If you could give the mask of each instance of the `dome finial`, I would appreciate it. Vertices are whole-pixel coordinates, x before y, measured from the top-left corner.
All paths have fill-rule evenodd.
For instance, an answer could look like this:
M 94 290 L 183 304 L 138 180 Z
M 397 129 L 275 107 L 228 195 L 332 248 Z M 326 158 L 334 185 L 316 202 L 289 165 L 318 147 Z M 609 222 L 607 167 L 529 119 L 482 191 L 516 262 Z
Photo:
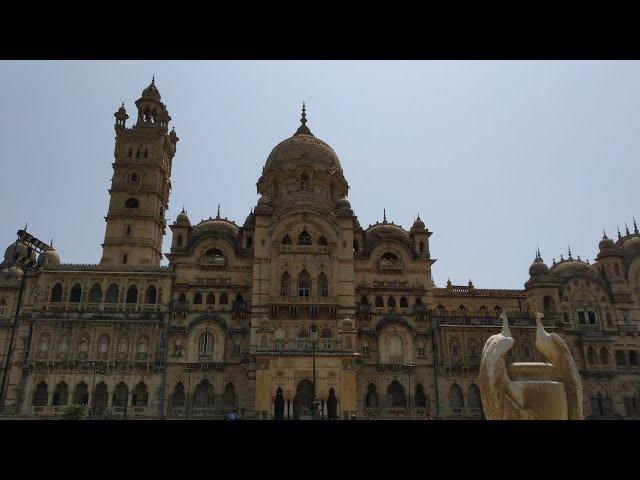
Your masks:
M 386 213 L 386 209 L 387 208 L 383 209 L 383 223 L 387 223 Z
M 537 244 L 536 251 L 536 255 L 535 260 L 538 261 L 542 261 L 540 252 L 539 247 Z
M 155 72 L 152 77 L 152 80 L 151 85 L 154 85 L 155 87 Z
M 50 246 L 53 247 L 53 239 L 54 241 L 53 236 L 51 239 Z
M 312 135 L 312 134 L 309 129 L 306 125 L 307 121 L 306 114 L 306 106 L 304 101 L 303 101 L 301 117 L 300 121 L 301 123 L 300 127 L 299 127 L 294 135 L 304 134 L 308 135 Z
M 603 239 L 607 239 L 608 238 L 606 232 L 605 228 L 603 226 Z
M 216 218 L 219 219 L 220 219 L 220 204 L 218 204 L 217 214 Z
M 572 260 L 572 254 L 570 248 L 570 246 L 568 246 L 568 259 Z
M 617 226 L 617 230 L 618 240 L 622 239 L 621 238 L 621 234 L 620 231 L 619 226 Z
M 625 222 L 626 235 L 629 236 L 627 235 L 631 235 L 630 234 L 627 222 Z
M 633 217 L 633 221 L 634 231 L 635 234 L 639 234 L 640 233 L 638 229 L 638 226 L 637 226 L 635 217 Z
M 26 221 L 25 224 L 24 230 L 26 233 L 28 226 L 28 225 Z

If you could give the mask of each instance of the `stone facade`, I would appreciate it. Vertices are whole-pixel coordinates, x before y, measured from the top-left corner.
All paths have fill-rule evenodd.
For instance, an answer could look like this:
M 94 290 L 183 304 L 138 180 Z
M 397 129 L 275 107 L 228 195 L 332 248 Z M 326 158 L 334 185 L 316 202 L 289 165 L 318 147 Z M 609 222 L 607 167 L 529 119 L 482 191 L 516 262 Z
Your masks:
M 436 288 L 431 277 L 430 232 L 418 216 L 409 230 L 385 219 L 363 229 L 346 197 L 349 188 L 336 152 L 308 130 L 304 108 L 299 130 L 272 149 L 256 185 L 260 198 L 242 225 L 217 215 L 193 225 L 184 209 L 170 226 L 172 238 L 167 267 L 159 266 L 172 167 L 178 139 L 154 81 L 136 103 L 139 118 L 131 129 L 124 106 L 117 110 L 115 160 L 102 260 L 96 265 L 62 264 L 53 246 L 38 258 L 44 269 L 27 277 L 15 346 L 8 371 L 4 414 L 25 417 L 55 417 L 70 403 L 86 404 L 95 418 L 217 418 L 236 409 L 245 418 L 307 418 L 314 378 L 325 418 L 480 418 L 482 414 L 477 379 L 481 350 L 487 338 L 499 331 L 498 313 L 506 309 L 516 343 L 510 354 L 510 360 L 543 360 L 535 348 L 535 311 L 544 311 L 546 328 L 562 335 L 570 346 L 583 377 L 586 418 L 640 418 L 639 314 L 640 286 L 640 235 L 636 225 L 615 241 L 603 236 L 596 260 L 590 264 L 570 255 L 547 267 L 538 253 L 522 290 L 479 289 L 470 284 Z M 14 251 L 28 248 L 14 243 L 7 250 L 0 275 L 0 346 L 5 366 L 22 272 L 14 266 Z

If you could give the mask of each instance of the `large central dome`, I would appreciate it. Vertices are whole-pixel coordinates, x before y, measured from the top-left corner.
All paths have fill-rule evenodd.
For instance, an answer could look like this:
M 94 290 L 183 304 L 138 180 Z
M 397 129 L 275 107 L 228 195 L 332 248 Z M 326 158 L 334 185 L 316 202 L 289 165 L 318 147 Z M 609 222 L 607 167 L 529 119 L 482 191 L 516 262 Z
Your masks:
M 314 136 L 306 125 L 306 109 L 303 103 L 301 125 L 293 136 L 281 142 L 272 150 L 267 159 L 264 169 L 263 174 L 270 170 L 278 170 L 282 169 L 297 168 L 301 163 L 310 164 L 336 170 L 342 172 L 341 164 L 335 152 L 328 144 Z

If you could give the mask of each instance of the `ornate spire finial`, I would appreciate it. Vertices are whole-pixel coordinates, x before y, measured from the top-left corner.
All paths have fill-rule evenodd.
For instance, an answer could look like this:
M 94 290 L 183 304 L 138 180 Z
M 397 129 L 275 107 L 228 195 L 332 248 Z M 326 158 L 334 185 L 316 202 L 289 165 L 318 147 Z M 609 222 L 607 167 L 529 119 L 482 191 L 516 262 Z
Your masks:
M 640 233 L 638 227 L 636 223 L 635 217 L 633 217 L 633 221 L 634 231 L 635 234 L 639 234 Z
M 418 222 L 420 220 L 420 216 L 418 211 L 417 220 Z
M 630 235 L 629 229 L 626 221 L 625 224 L 626 234 L 627 236 Z
M 27 231 L 28 225 L 26 221 L 25 224 L 24 231 Z
M 617 230 L 618 240 L 622 239 L 621 238 L 621 234 L 620 231 L 619 226 L 617 226 Z
M 386 209 L 387 208 L 383 209 L 383 223 L 387 223 L 386 213 Z
M 306 106 L 304 100 L 303 102 L 302 111 L 300 120 L 301 124 L 294 135 L 302 134 L 311 135 L 313 135 L 312 134 L 309 129 L 306 125 L 307 121 L 306 114 Z
M 53 247 L 53 239 L 54 241 L 53 236 L 51 239 L 50 246 Z
M 607 239 L 608 238 L 604 227 L 603 228 L 603 239 Z
M 572 252 L 571 254 L 570 246 L 568 246 L 568 258 L 571 259 L 572 259 Z
M 155 74 L 153 74 L 152 79 L 151 85 L 154 85 L 155 87 Z
M 219 219 L 220 217 L 220 204 L 218 204 L 217 214 L 216 218 Z
M 181 213 L 186 213 L 185 210 L 185 208 L 183 204 Z

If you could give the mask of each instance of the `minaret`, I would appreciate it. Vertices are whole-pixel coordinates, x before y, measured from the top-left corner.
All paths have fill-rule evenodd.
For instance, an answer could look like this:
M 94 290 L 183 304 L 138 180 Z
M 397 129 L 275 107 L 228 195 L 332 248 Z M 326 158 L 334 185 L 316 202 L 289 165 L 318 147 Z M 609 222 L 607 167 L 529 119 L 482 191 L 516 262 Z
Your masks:
M 101 263 L 159 266 L 162 256 L 161 247 L 166 228 L 165 212 L 168 207 L 172 161 L 175 154 L 178 138 L 174 130 L 168 131 L 168 124 L 171 118 L 156 86 L 154 78 L 149 86 L 145 88 L 140 99 L 135 102 L 138 112 L 136 124 L 130 128 L 125 127 L 128 117 L 123 104 L 114 115 L 116 119 L 115 128 L 116 133 L 112 183 L 109 191 L 110 197 L 109 209 L 105 219 L 107 223 Z

